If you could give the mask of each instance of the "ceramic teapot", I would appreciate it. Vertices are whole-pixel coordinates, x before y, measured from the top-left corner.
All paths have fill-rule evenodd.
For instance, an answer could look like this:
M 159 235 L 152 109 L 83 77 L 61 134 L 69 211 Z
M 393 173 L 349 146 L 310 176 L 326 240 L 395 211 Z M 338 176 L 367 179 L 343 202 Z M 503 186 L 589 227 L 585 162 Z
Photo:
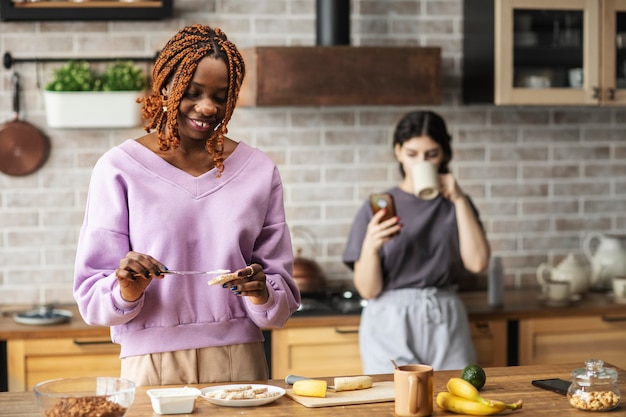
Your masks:
M 590 262 L 592 267 L 591 276 L 591 288 L 601 290 L 610 290 L 612 285 L 612 278 L 616 276 L 626 276 L 626 235 L 605 234 L 597 233 L 590 233 L 585 237 L 583 249 Z
M 544 287 L 547 281 L 569 282 L 570 286 L 570 290 L 571 294 L 577 294 L 582 295 L 589 290 L 590 282 L 590 272 L 589 268 L 586 264 L 579 261 L 574 255 L 570 253 L 555 268 L 546 263 L 540 264 L 537 269 L 537 281 Z

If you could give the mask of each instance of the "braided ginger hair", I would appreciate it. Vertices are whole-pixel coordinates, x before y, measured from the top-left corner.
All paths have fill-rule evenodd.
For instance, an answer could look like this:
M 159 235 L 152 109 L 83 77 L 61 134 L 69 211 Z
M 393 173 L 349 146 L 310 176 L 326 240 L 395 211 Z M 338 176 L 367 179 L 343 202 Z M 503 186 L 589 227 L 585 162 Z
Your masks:
M 152 75 L 152 93 L 138 100 L 143 103 L 142 116 L 149 122 L 143 127 L 147 133 L 156 128 L 161 151 L 166 151 L 172 148 L 176 149 L 180 142 L 177 121 L 178 108 L 182 97 L 187 89 L 199 63 L 202 59 L 209 56 L 224 60 L 228 68 L 229 80 L 225 116 L 217 130 L 212 132 L 205 145 L 207 151 L 212 155 L 219 177 L 223 171 L 223 151 L 224 135 L 228 132 L 227 125 L 233 113 L 245 73 L 245 67 L 242 56 L 235 46 L 220 29 L 198 24 L 185 27 L 169 40 L 156 58 Z M 172 87 L 168 98 L 162 95 L 170 82 Z

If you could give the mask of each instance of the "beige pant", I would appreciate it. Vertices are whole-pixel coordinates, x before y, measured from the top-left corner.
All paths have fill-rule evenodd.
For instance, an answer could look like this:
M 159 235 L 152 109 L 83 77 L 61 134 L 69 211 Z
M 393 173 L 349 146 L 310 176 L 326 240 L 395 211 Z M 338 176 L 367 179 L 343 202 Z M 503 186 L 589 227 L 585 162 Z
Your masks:
M 121 377 L 132 380 L 139 386 L 194 384 L 220 382 L 268 380 L 268 366 L 265 356 L 262 342 L 257 343 L 243 344 L 150 354 L 123 358 L 121 362 Z

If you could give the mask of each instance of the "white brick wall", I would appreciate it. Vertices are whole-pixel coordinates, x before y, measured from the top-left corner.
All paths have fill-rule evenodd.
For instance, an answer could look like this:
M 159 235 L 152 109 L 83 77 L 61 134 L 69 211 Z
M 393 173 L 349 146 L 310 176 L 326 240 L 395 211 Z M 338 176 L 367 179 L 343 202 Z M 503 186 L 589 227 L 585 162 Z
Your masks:
M 590 231 L 626 232 L 626 144 L 625 140 L 626 112 L 623 108 L 581 108 L 464 106 L 460 104 L 462 0 L 352 0 L 352 44 L 357 45 L 437 45 L 443 48 L 444 104 L 435 108 L 447 118 L 453 134 L 455 154 L 452 167 L 464 189 L 472 195 L 480 210 L 495 253 L 504 257 L 509 287 L 535 286 L 535 268 L 543 261 L 556 262 L 569 252 L 580 254 L 583 237 Z M 259 147 L 271 155 L 279 165 L 285 183 L 287 216 L 291 225 L 311 229 L 316 235 L 315 255 L 331 279 L 349 279 L 349 274 L 339 261 L 354 212 L 369 192 L 385 189 L 397 180 L 397 167 L 391 153 L 391 133 L 398 118 L 413 107 L 274 108 L 238 109 L 229 127 L 231 137 Z M 0 304 L 71 301 L 73 258 L 92 164 L 104 151 L 130 137 L 142 134 L 141 129 L 119 130 L 46 130 L 41 97 L 36 88 L 36 67 L 32 64 L 17 64 L 24 83 L 25 119 L 45 129 L 52 139 L 52 157 L 38 173 L 22 178 L 0 175 Z M 151 22 L 0 22 L 0 51 L 25 56 L 151 55 L 182 25 L 199 22 L 221 27 L 240 48 L 256 45 L 312 45 L 315 40 L 314 0 L 175 0 L 175 19 Z M 10 120 L 10 71 L 3 70 L 0 77 L 0 120 Z M 295 242 L 308 252 L 306 235 L 298 233 Z M 53 67 L 44 64 L 41 70 L 44 79 Z

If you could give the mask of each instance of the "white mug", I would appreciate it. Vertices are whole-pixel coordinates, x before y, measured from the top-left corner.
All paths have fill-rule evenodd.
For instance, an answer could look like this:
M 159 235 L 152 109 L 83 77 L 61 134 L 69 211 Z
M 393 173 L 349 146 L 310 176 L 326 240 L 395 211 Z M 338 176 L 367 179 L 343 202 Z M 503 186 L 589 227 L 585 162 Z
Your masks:
M 573 68 L 569 70 L 569 83 L 572 88 L 579 88 L 583 86 L 583 69 L 581 68 Z
M 435 199 L 439 193 L 439 177 L 436 166 L 430 162 L 426 161 L 419 161 L 411 167 L 411 176 L 415 195 L 419 198 L 427 200 Z
M 613 293 L 615 298 L 615 302 L 622 304 L 626 304 L 626 277 L 621 276 L 612 278 L 612 283 Z
M 571 296 L 570 286 L 569 282 L 561 281 L 546 281 L 545 288 L 547 301 L 546 301 L 548 305 L 558 306 L 565 305 L 569 304 Z

